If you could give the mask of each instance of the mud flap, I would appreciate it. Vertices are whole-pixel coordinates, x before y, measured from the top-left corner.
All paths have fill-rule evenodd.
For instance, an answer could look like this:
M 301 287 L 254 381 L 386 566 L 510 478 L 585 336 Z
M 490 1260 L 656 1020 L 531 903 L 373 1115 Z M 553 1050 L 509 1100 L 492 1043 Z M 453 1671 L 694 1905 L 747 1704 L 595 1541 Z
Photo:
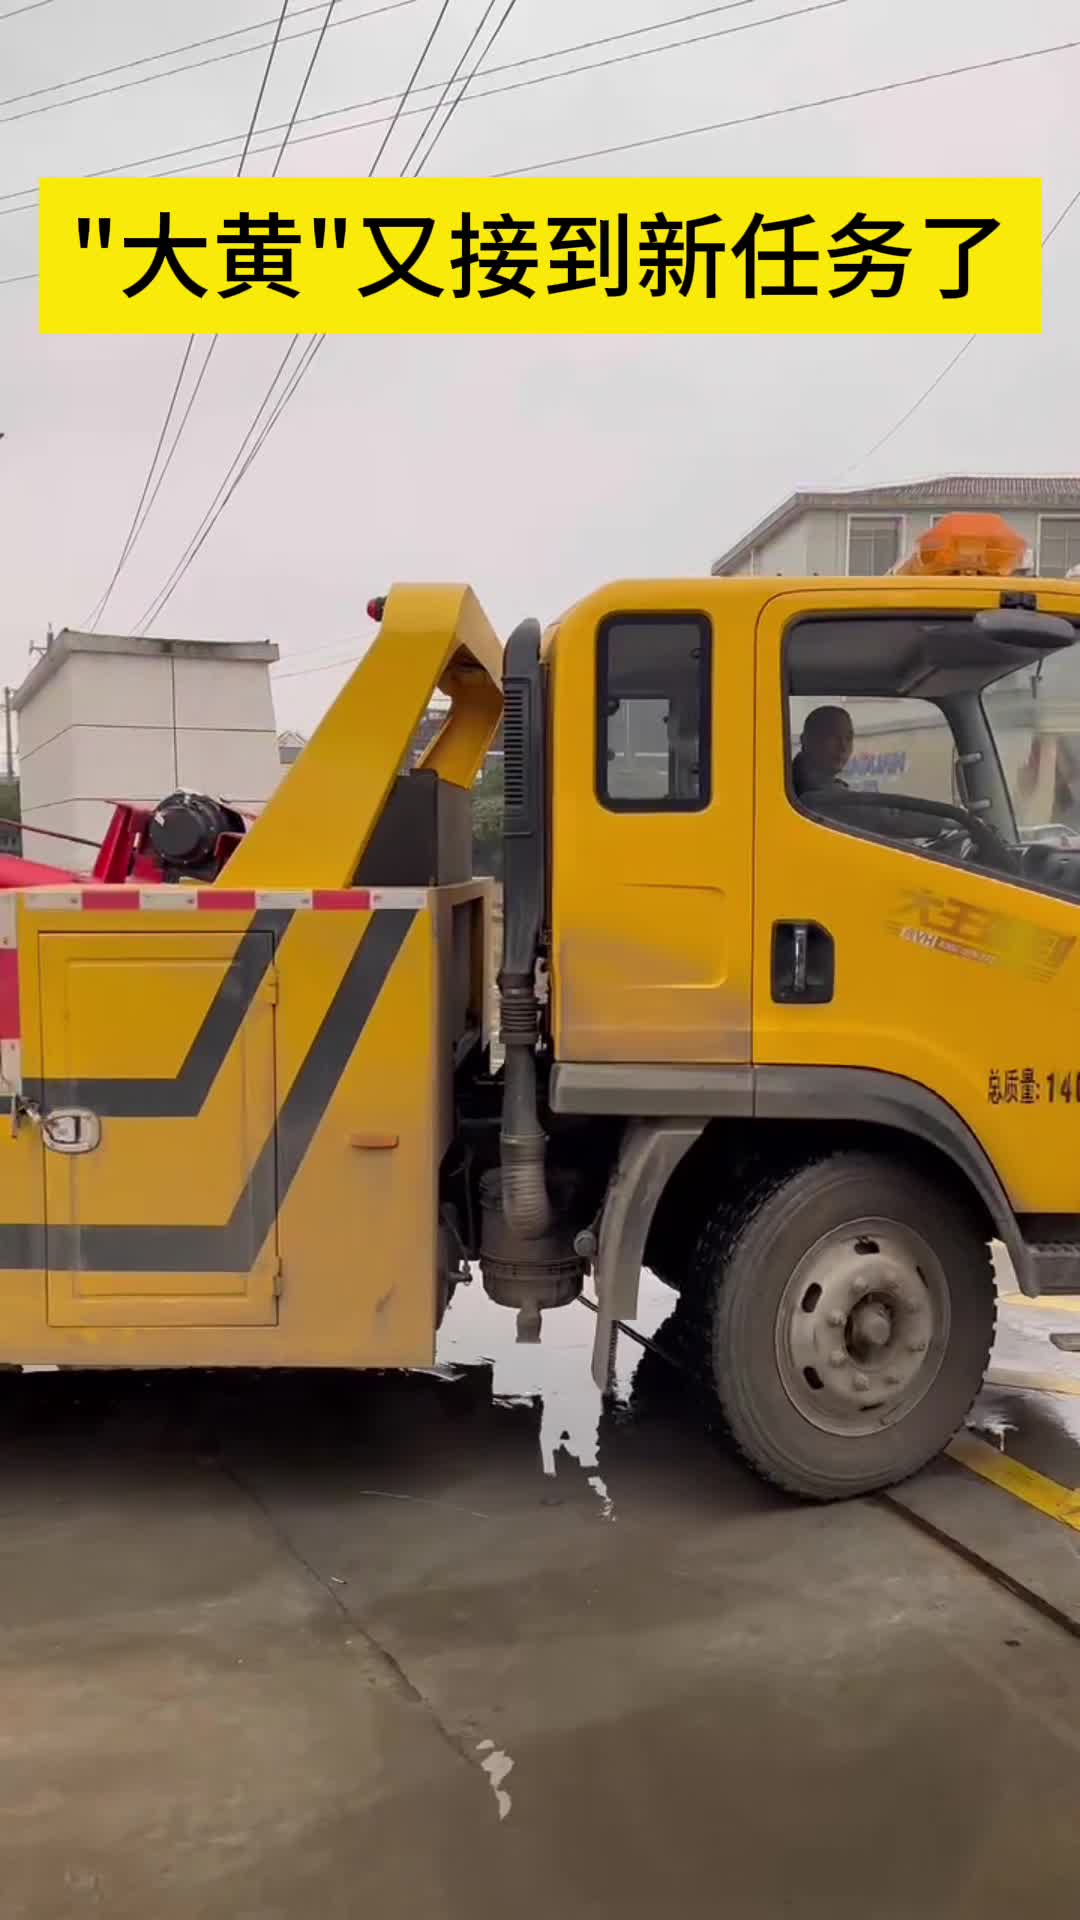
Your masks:
M 626 1128 L 617 1164 L 608 1187 L 601 1221 L 595 1276 L 598 1309 L 591 1374 L 600 1391 L 607 1392 L 612 1372 L 616 1321 L 635 1317 L 644 1251 L 653 1215 L 673 1171 L 703 1132 L 703 1124 L 679 1119 L 656 1122 L 634 1122 Z

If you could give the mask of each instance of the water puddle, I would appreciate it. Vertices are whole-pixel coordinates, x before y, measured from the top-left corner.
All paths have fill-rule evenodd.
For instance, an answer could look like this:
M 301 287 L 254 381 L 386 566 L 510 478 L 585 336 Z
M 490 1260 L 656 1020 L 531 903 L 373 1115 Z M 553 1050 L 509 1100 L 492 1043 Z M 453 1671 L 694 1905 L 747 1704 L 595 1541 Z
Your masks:
M 604 1520 L 614 1520 L 614 1500 L 599 1473 L 599 1445 L 603 1402 L 590 1373 L 596 1317 L 580 1302 L 544 1315 L 540 1344 L 517 1344 L 515 1314 L 493 1303 L 485 1293 L 477 1270 L 471 1283 L 458 1289 L 439 1336 L 437 1373 L 445 1375 L 482 1363 L 493 1367 L 493 1402 L 508 1409 L 530 1404 L 539 1408 L 539 1453 L 544 1474 L 555 1477 L 560 1454 L 585 1471 Z M 673 1311 L 674 1299 L 670 1291 L 646 1271 L 642 1277 L 636 1329 L 650 1337 Z M 638 1343 L 621 1336 L 617 1340 L 612 1398 L 617 1406 L 627 1407 L 643 1353 Z
M 503 1788 L 502 1783 L 514 1767 L 514 1760 L 501 1749 L 496 1748 L 494 1742 L 488 1739 L 478 1743 L 476 1751 L 485 1756 L 481 1762 L 482 1769 L 488 1776 L 497 1805 L 499 1821 L 504 1820 L 512 1809 L 512 1798 L 509 1792 Z

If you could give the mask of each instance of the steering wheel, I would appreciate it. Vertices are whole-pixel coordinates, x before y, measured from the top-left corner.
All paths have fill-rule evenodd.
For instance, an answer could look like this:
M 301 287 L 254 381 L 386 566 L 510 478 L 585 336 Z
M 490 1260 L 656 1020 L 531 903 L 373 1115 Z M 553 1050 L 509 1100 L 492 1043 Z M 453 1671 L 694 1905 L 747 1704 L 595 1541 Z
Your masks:
M 971 842 L 980 861 L 991 868 L 1011 872 L 1017 868 L 1016 856 L 997 831 L 960 803 L 943 803 L 900 794 L 884 795 L 831 787 L 821 793 L 821 808 L 814 808 L 815 795 L 811 792 L 804 795 L 804 802 L 811 811 L 820 811 L 825 817 L 867 814 L 887 823 L 889 816 L 902 815 L 912 826 L 897 825 L 896 832 L 902 839 L 929 839 L 931 846 L 945 844 L 958 833 Z M 890 830 L 887 824 L 875 826 L 870 820 L 871 829 L 887 834 Z M 940 823 L 949 823 L 953 832 L 945 831 Z M 912 823 L 917 819 L 923 822 L 921 830 Z

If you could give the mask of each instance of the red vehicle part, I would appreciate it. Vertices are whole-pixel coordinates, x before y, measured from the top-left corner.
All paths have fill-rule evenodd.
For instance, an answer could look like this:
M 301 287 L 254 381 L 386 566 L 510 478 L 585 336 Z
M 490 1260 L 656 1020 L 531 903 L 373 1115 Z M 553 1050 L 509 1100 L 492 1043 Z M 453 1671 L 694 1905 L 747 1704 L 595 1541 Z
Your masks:
M 93 863 L 90 878 L 102 884 L 162 884 L 169 876 L 150 843 L 149 831 L 155 810 L 127 803 L 114 803 L 114 811 Z M 0 890 L 62 885 L 73 880 L 85 885 L 86 874 L 10 855 L 0 855 Z M 243 832 L 221 832 L 214 841 L 212 866 L 219 873 L 243 837 Z M 35 827 L 29 830 L 64 842 L 85 845 L 95 844 L 51 829 Z M 240 822 L 253 816 L 242 814 Z

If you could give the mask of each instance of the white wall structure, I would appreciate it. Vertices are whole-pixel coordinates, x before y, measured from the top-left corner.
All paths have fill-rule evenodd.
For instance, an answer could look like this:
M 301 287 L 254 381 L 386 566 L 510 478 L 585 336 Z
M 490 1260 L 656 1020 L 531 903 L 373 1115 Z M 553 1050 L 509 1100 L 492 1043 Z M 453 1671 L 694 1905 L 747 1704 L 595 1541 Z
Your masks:
M 154 804 L 176 788 L 187 787 L 222 798 L 247 811 L 258 812 L 282 777 L 268 669 L 280 656 L 272 642 L 225 643 L 100 635 L 64 630 L 57 634 L 12 698 L 18 715 L 23 851 L 28 858 L 85 871 L 93 863 L 94 851 L 32 831 L 35 826 L 100 842 L 115 801 Z

